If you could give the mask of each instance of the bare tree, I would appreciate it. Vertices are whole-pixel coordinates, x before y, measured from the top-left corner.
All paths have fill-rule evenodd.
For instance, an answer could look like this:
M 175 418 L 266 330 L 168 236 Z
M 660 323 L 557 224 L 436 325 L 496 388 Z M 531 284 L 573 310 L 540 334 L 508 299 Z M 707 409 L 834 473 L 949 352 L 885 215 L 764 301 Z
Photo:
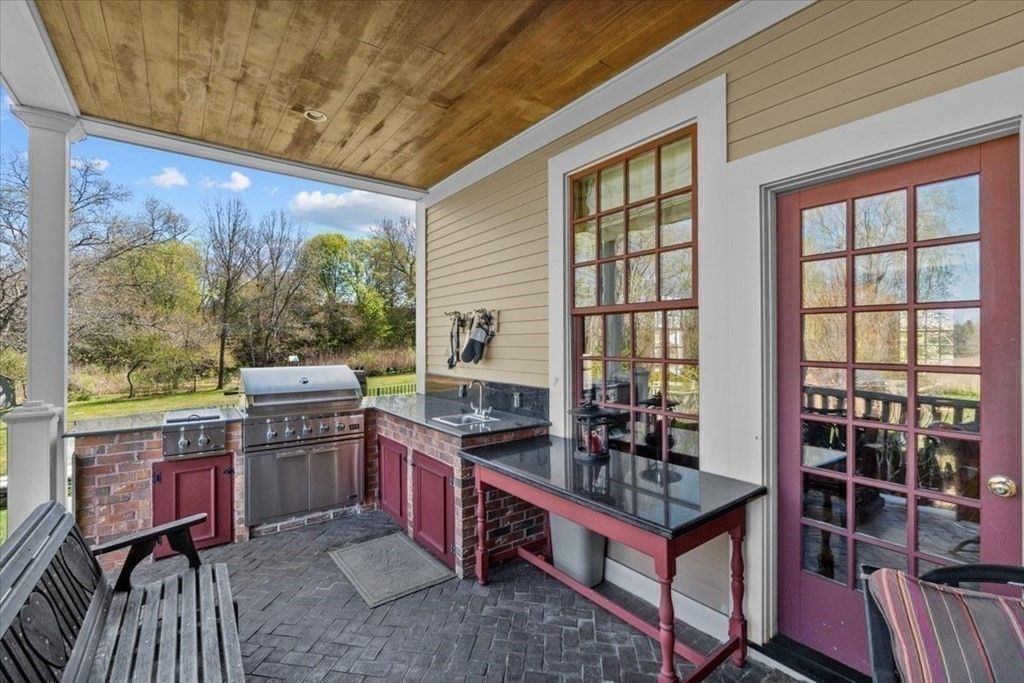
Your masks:
M 256 231 L 258 245 L 251 265 L 252 277 L 250 304 L 247 311 L 248 337 L 244 350 L 249 362 L 256 366 L 275 362 L 281 354 L 280 348 L 290 325 L 297 321 L 296 298 L 301 289 L 308 284 L 303 255 L 305 229 L 296 223 L 283 211 L 275 211 L 263 217 Z
M 232 322 L 239 310 L 241 288 L 253 278 L 252 269 L 258 253 L 258 240 L 245 205 L 236 197 L 217 199 L 204 205 L 207 253 L 206 262 L 206 280 L 213 310 L 219 324 L 218 389 L 223 389 L 225 384 L 225 355 Z
M 416 229 L 415 224 L 408 216 L 401 216 L 396 220 L 388 218 L 378 219 L 370 231 L 379 245 L 374 255 L 380 261 L 379 266 L 391 283 L 394 291 L 393 305 L 398 306 L 410 304 L 415 300 L 415 255 Z

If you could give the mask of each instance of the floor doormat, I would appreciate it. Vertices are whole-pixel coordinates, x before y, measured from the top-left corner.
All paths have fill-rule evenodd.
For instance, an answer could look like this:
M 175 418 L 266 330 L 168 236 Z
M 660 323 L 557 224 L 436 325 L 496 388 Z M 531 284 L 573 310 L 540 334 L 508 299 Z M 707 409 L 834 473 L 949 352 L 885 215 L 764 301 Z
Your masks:
M 397 532 L 386 536 L 328 551 L 331 557 L 367 604 L 372 608 L 437 584 L 455 577 L 455 573 L 437 560 L 403 533 Z

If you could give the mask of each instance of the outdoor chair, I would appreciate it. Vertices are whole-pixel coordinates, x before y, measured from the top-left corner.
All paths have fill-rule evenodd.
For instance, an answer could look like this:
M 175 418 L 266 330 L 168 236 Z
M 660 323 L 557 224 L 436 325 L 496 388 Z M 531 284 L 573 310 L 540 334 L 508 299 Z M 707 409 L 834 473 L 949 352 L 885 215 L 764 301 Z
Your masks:
M 865 600 L 872 679 L 877 683 L 903 682 L 912 683 L 922 680 L 965 680 L 968 673 L 988 670 L 991 674 L 988 680 L 1002 681 L 1019 680 L 1024 656 L 1024 638 L 1013 626 L 1013 619 L 1024 623 L 1024 599 L 959 588 L 962 582 L 1024 585 L 1024 567 L 980 564 L 937 568 L 916 579 L 901 571 L 862 565 L 860 577 Z M 958 609 L 940 609 L 956 603 Z M 904 636 L 894 640 L 894 632 Z

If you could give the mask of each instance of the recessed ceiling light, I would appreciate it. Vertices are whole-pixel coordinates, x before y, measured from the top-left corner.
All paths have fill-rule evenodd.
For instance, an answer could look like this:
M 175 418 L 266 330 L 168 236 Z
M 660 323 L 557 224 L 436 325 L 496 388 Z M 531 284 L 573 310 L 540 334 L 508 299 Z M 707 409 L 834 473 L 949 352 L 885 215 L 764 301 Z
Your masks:
M 310 109 L 304 111 L 304 115 L 308 120 L 319 123 L 327 120 L 327 115 L 321 111 L 317 110 Z

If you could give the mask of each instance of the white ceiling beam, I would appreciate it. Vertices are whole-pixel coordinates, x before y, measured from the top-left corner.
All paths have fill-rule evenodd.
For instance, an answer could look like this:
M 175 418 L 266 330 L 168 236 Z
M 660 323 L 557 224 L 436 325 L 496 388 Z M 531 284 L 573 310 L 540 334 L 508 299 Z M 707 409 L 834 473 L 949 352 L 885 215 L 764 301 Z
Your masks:
M 35 3 L 30 0 L 1 0 L 0 5 L 0 78 L 15 104 L 52 111 L 72 116 L 79 116 L 80 112 L 56 53 L 45 29 Z
M 420 199 L 427 193 L 423 189 L 355 174 L 351 174 L 311 165 L 192 139 L 185 137 L 87 116 L 80 116 L 85 132 L 89 135 L 219 162 L 247 167 L 256 170 L 282 174 L 313 181 L 336 185 L 412 200 Z

